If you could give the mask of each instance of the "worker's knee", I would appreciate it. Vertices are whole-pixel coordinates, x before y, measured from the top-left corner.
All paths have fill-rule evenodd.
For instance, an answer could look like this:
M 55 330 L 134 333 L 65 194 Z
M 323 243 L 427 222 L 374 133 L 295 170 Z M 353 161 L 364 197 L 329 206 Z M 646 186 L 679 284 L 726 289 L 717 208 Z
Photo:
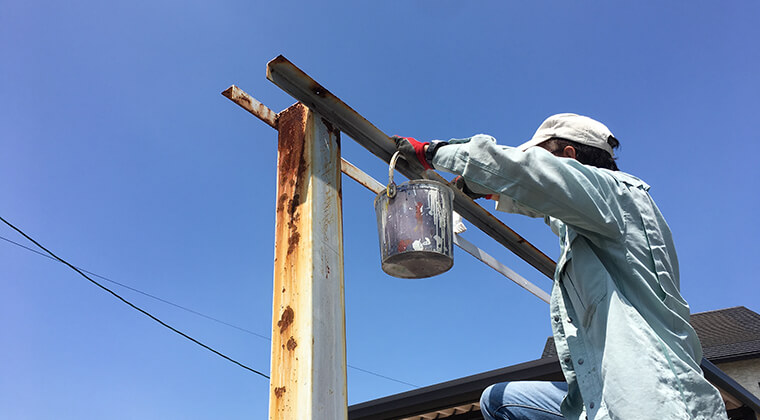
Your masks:
M 567 391 L 566 383 L 558 383 L 535 381 L 518 381 L 494 384 L 485 389 L 481 395 L 480 404 L 481 412 L 486 420 L 550 419 L 562 419 L 559 407 L 562 399 Z
M 498 420 L 507 419 L 503 414 L 503 410 L 501 410 L 505 403 L 505 395 L 508 382 L 491 385 L 483 391 L 480 400 L 480 408 L 485 420 Z

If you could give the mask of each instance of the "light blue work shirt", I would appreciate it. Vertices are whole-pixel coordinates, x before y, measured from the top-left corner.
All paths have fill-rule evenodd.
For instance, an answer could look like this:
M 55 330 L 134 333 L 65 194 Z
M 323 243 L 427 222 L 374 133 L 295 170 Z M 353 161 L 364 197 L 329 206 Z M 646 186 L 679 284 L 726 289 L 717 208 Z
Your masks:
M 700 366 L 702 350 L 696 333 L 689 323 L 689 306 L 680 294 L 678 263 L 670 230 L 648 192 L 649 185 L 629 174 L 584 165 L 573 159 L 557 157 L 537 146 L 524 151 L 498 145 L 491 136 L 477 135 L 439 148 L 432 162 L 435 169 L 461 174 L 475 192 L 501 194 L 514 200 L 513 207 L 524 213 L 542 214 L 560 240 L 561 254 L 557 264 L 551 298 L 551 321 L 556 349 L 568 386 L 568 393 L 561 405 L 562 414 L 569 419 L 709 419 L 727 419 L 725 407 L 719 392 L 703 376 Z

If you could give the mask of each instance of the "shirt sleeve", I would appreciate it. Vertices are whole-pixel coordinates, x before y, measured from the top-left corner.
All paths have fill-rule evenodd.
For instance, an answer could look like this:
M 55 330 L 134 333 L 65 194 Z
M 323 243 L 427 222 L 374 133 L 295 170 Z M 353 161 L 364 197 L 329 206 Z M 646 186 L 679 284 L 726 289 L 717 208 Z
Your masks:
M 534 147 L 524 152 L 513 148 L 498 145 L 493 137 L 480 134 L 470 138 L 453 141 L 439 149 L 433 159 L 434 168 L 463 176 L 471 189 L 506 195 L 518 202 L 543 214 L 557 218 L 578 229 L 599 234 L 606 237 L 615 238 L 620 236 L 624 222 L 617 200 L 617 180 L 602 169 L 584 165 L 573 159 L 556 157 L 542 148 Z

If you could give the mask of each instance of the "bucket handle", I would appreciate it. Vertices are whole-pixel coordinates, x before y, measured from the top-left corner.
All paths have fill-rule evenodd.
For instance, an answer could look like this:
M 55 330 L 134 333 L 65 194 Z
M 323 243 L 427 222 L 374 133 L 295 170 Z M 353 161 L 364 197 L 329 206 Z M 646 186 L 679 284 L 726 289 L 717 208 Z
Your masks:
M 390 161 L 389 170 L 389 182 L 386 188 L 386 193 L 389 198 L 394 198 L 396 194 L 397 190 L 396 185 L 393 179 L 394 175 L 394 169 L 397 161 L 402 152 L 396 151 L 393 155 Z

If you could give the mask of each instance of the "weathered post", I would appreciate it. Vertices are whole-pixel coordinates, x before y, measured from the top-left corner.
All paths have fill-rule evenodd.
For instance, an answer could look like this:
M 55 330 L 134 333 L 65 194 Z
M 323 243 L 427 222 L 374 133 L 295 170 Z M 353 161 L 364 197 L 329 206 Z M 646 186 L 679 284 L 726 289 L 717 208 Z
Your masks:
M 277 122 L 279 132 L 273 318 L 269 419 L 347 419 L 347 398 L 342 231 L 342 211 L 339 132 L 326 121 L 299 102 L 280 113 Z

